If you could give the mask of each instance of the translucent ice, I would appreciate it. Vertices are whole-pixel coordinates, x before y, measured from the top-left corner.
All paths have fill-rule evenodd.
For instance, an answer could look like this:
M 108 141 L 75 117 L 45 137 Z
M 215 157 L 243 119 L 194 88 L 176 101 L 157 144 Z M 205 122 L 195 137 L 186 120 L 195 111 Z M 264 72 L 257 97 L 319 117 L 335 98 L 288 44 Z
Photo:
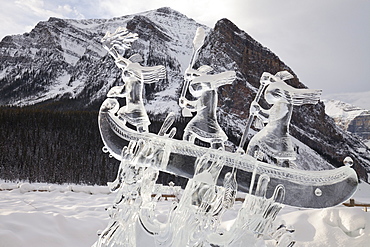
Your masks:
M 206 143 L 210 144 L 211 148 L 223 148 L 223 144 L 228 138 L 217 122 L 216 111 L 218 99 L 217 91 L 219 86 L 230 84 L 235 80 L 236 74 L 234 71 L 229 71 L 217 74 L 208 74 L 213 71 L 212 67 L 205 65 L 201 66 L 197 69 L 193 69 L 196 57 L 199 50 L 203 44 L 204 36 L 204 30 L 201 28 L 198 29 L 193 42 L 194 51 L 189 66 L 185 71 L 183 88 L 179 100 L 180 107 L 183 108 L 183 116 L 192 117 L 191 111 L 197 113 L 188 124 L 184 130 L 184 135 L 182 139 L 195 143 L 196 139 L 200 140 Z M 188 90 L 195 99 L 196 100 L 189 100 L 185 97 Z
M 137 63 L 142 60 L 139 54 L 135 54 L 128 58 L 126 58 L 120 53 L 124 53 L 126 49 L 130 48 L 132 42 L 137 39 L 137 35 L 130 32 L 124 28 L 118 28 L 115 33 L 111 34 L 108 32 L 102 40 L 104 48 L 112 55 L 115 60 L 116 65 L 122 70 L 122 79 L 125 85 L 113 87 L 108 93 L 108 97 L 126 98 L 126 105 L 122 106 L 116 113 L 123 121 L 125 125 L 126 122 L 136 127 L 138 132 L 147 132 L 150 121 L 145 109 L 142 96 L 144 83 L 148 84 L 150 83 L 154 83 L 166 77 L 166 72 L 164 66 L 145 67 Z
M 202 141 L 210 144 L 212 148 L 223 147 L 223 144 L 228 138 L 217 122 L 216 111 L 218 99 L 217 91 L 218 87 L 227 84 L 231 84 L 235 78 L 235 72 L 229 71 L 214 75 L 205 74 L 202 70 L 202 66 L 197 70 L 188 71 L 194 78 L 190 80 L 190 87 L 189 85 L 190 92 L 197 100 L 190 101 L 185 98 L 180 98 L 180 106 L 189 110 L 197 113 L 188 124 L 184 130 L 184 134 L 183 139 L 194 143 L 196 138 Z
M 253 137 L 250 142 L 247 149 L 247 153 L 252 156 L 271 163 L 275 160 L 277 165 L 284 166 L 289 166 L 289 161 L 295 160 L 295 154 L 289 132 L 289 126 L 293 108 L 293 106 L 308 104 L 316 104 L 318 101 L 321 94 L 321 90 L 301 89 L 297 89 L 290 86 L 282 80 L 292 78 L 288 72 L 284 71 L 276 74 L 275 76 L 265 72 L 261 77 L 261 81 L 265 81 L 264 85 L 268 85 L 265 90 L 264 95 L 265 99 L 272 107 L 267 110 L 261 108 L 256 101 L 251 104 L 254 111 L 251 112 L 251 115 L 263 114 L 264 116 L 268 115 L 267 125 Z
M 183 88 L 179 100 L 183 115 L 193 117 L 185 128 L 182 140 L 174 139 L 176 128 L 172 126 L 177 116 L 173 113 L 169 113 L 158 133 L 149 133 L 148 128 L 150 121 L 144 107 L 142 92 L 144 83 L 153 83 L 166 77 L 164 66 L 145 67 L 140 65 L 141 57 L 137 54 L 128 58 L 124 57 L 125 50 L 130 48 L 132 43 L 138 36 L 121 27 L 114 34 L 107 33 L 103 40 L 103 45 L 113 57 L 117 66 L 122 70 L 123 85 L 112 87 L 109 92 L 99 111 L 99 128 L 104 145 L 103 151 L 108 153 L 120 161 L 117 177 L 109 186 L 112 193 L 116 193 L 116 198 L 109 210 L 111 220 L 93 247 L 137 246 L 137 230 L 139 226 L 152 236 L 155 246 L 181 247 L 186 246 L 260 246 L 264 239 L 274 239 L 277 246 L 293 247 L 292 231 L 283 225 L 274 225 L 274 220 L 284 204 L 306 208 L 323 208 L 337 205 L 350 197 L 357 187 L 357 176 L 351 167 L 354 162 L 349 158 L 345 159 L 345 167 L 328 171 L 306 171 L 290 168 L 289 164 L 294 161 L 294 153 L 289 133 L 289 127 L 293 106 L 305 104 L 316 104 L 322 91 L 306 89 L 296 89 L 283 82 L 293 77 L 284 70 L 273 75 L 266 72 L 262 74 L 260 88 L 250 109 L 250 117 L 237 152 L 226 152 L 223 147 L 227 137 L 216 120 L 218 87 L 232 83 L 235 78 L 235 71 L 228 71 L 216 74 L 212 73 L 212 67 L 204 65 L 196 69 L 192 68 L 205 37 L 204 30 L 199 28 L 193 42 L 194 50 L 189 66 L 185 71 Z M 188 179 L 184 189 L 175 190 L 172 182 L 170 187 L 156 183 L 160 171 L 171 173 Z M 225 228 L 223 222 L 223 215 L 234 208 L 238 191 L 243 193 L 243 202 L 237 212 L 235 219 Z M 256 118 L 260 120 L 262 130 L 252 138 L 245 154 L 243 148 L 251 124 Z M 175 199 L 167 209 L 167 217 L 162 218 L 158 216 L 161 211 L 158 207 L 160 199 L 172 193 Z M 262 96 L 271 105 L 271 109 L 263 109 L 258 102 Z M 197 141 L 209 143 L 210 148 L 196 145 Z M 125 104 L 120 106 L 121 98 L 125 99 Z

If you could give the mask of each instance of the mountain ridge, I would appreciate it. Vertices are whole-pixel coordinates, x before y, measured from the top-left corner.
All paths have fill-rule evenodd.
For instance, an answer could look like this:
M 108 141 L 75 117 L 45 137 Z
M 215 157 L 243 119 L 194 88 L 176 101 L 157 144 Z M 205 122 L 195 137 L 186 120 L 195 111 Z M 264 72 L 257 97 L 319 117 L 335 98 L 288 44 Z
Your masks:
M 324 98 L 328 100 L 337 100 L 359 107 L 363 109 L 370 110 L 370 91 L 367 91 L 363 92 L 352 92 L 342 93 L 330 94 L 324 95 Z
M 324 100 L 326 114 L 333 118 L 337 125 L 344 130 L 352 133 L 361 138 L 365 143 L 369 143 L 370 139 L 370 111 L 354 105 L 337 100 Z

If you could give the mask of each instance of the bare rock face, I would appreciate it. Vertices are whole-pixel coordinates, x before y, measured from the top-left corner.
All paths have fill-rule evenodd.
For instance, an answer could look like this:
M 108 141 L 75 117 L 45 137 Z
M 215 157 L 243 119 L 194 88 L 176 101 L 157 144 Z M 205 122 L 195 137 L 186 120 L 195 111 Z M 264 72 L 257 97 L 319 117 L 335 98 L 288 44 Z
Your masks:
M 188 65 L 192 52 L 192 41 L 197 27 L 202 26 L 206 29 L 207 37 L 195 66 L 210 65 L 218 72 L 233 70 L 237 72 L 237 79 L 233 84 L 219 88 L 219 105 L 218 114 L 220 124 L 237 145 L 249 112 L 249 106 L 258 89 L 260 76 L 266 71 L 273 74 L 283 70 L 288 71 L 296 77 L 286 82 L 296 88 L 305 88 L 293 71 L 273 53 L 227 19 L 218 20 L 213 30 L 169 8 L 161 8 L 156 10 L 133 15 L 110 19 L 82 20 L 67 20 L 51 18 L 46 22 L 40 22 L 30 33 L 5 37 L 0 43 L 0 104 L 25 105 L 53 103 L 54 110 L 81 109 L 97 110 L 109 89 L 113 86 L 121 83 L 120 72 L 115 66 L 113 61 L 102 47 L 100 41 L 106 31 L 113 32 L 119 25 L 139 34 L 139 39 L 133 44 L 129 54 L 138 53 L 143 57 L 145 66 L 164 65 L 167 70 L 167 79 L 155 85 L 151 85 L 145 88 L 146 106 L 151 116 L 165 116 L 169 111 L 180 112 L 177 102 L 183 82 L 183 73 Z M 335 167 L 340 167 L 345 156 L 351 156 L 355 162 L 355 168 L 359 175 L 366 180 L 366 170 L 370 165 L 370 154 L 363 144 L 336 126 L 333 120 L 325 114 L 324 105 L 320 103 L 313 106 L 301 106 L 294 110 L 290 130 L 292 135 L 317 153 Z M 261 102 L 264 106 L 269 107 L 266 102 Z
M 359 136 L 365 140 L 370 140 L 370 114 L 364 114 L 356 117 L 349 123 L 347 131 L 354 133 Z
M 342 102 L 344 101 L 329 99 L 331 100 L 324 100 L 326 114 L 333 118 L 335 122 L 338 126 L 344 130 L 354 134 L 359 137 L 364 141 L 370 140 L 370 111 L 354 105 L 348 103 Z

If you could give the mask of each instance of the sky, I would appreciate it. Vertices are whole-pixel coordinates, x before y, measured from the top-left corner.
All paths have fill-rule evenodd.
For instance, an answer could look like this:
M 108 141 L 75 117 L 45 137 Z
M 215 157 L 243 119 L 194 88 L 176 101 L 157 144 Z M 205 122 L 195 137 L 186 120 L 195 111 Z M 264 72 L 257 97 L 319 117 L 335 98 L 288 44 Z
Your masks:
M 0 28 L 0 39 L 7 35 L 22 34 L 29 31 L 40 21 L 45 21 L 52 17 L 79 19 L 90 18 L 109 18 L 138 13 L 163 7 L 169 7 L 182 13 L 195 20 L 212 28 L 219 19 L 227 18 L 263 45 L 272 51 L 297 74 L 301 82 L 310 88 L 322 89 L 324 94 L 370 91 L 370 77 L 366 75 L 370 70 L 370 0 L 233 0 L 184 0 L 180 1 L 172 0 L 82 0 L 1 0 L 0 17 L 2 21 Z

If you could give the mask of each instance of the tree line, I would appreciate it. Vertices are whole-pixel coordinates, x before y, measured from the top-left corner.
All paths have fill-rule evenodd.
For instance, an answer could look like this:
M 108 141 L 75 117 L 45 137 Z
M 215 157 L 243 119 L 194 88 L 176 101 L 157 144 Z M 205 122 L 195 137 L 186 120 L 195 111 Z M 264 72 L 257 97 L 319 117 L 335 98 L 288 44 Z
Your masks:
M 0 107 L 0 179 L 9 180 L 24 180 L 32 182 L 69 183 L 106 184 L 106 182 L 114 180 L 119 163 L 102 152 L 103 144 L 100 137 L 97 121 L 97 112 L 85 111 L 56 111 L 34 108 L 4 107 Z
M 27 181 L 32 182 L 90 184 L 105 185 L 116 178 L 119 162 L 102 151 L 103 143 L 100 136 L 97 119 L 98 111 L 84 110 L 56 110 L 51 107 L 12 107 L 0 106 L 0 179 L 11 181 Z M 171 181 L 178 185 L 186 185 L 186 179 L 169 174 L 161 172 L 157 181 L 158 183 L 167 184 Z M 150 132 L 158 133 L 163 121 L 162 117 L 151 116 Z M 177 121 L 176 125 L 178 132 L 175 138 L 181 138 L 183 129 L 188 121 Z

